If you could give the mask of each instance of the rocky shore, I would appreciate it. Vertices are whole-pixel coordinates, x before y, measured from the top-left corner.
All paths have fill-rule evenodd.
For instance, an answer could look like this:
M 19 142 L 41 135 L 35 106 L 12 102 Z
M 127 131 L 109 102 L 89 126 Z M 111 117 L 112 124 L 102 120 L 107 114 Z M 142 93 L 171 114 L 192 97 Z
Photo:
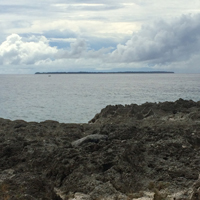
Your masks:
M 129 105 L 110 105 L 105 108 L 86 124 L 71 124 L 59 123 L 55 121 L 46 121 L 38 123 L 19 120 L 12 121 L 7 119 L 0 119 L 0 199 L 5 200 L 68 200 L 82 199 L 89 200 L 111 199 L 110 200 L 152 199 L 156 200 L 171 199 L 200 200 L 200 102 L 191 101 L 180 99 L 174 102 L 152 103 L 147 103 L 140 105 L 133 104 Z

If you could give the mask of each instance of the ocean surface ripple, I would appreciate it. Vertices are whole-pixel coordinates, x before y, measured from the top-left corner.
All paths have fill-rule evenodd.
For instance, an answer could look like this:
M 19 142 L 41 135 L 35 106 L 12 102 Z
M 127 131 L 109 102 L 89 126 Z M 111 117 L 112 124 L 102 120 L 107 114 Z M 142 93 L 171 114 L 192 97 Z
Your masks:
M 197 101 L 200 101 L 200 74 L 70 74 L 62 75 L 0 75 L 0 117 L 13 120 L 20 119 L 27 121 L 36 121 L 38 122 L 50 119 L 66 123 L 83 123 L 87 122 L 94 117 L 95 114 L 100 112 L 102 108 L 108 105 L 122 104 L 122 105 L 135 103 L 140 104 L 147 102 L 153 102 L 174 101 L 180 98 Z

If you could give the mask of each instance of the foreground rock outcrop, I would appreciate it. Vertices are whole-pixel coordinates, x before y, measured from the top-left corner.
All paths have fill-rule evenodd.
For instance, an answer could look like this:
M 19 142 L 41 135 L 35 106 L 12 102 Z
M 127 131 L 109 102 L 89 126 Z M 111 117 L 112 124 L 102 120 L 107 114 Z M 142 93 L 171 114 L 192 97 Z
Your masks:
M 180 99 L 174 102 L 152 103 L 147 103 L 140 105 L 133 104 L 124 106 L 120 105 L 108 106 L 104 109 L 86 124 L 69 124 L 59 123 L 55 121 L 45 121 L 40 123 L 32 122 L 27 122 L 20 120 L 12 121 L 5 119 L 0 119 L 0 199 L 31 199 L 57 200 L 66 199 L 156 199 L 184 199 L 193 200 L 200 199 L 200 181 L 199 177 L 200 171 L 200 102 L 189 101 Z

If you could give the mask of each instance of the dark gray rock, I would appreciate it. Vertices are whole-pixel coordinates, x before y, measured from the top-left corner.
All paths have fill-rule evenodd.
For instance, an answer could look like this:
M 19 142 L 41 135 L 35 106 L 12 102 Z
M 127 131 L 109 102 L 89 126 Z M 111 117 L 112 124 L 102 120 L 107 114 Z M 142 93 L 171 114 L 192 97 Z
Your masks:
M 96 199 L 102 197 L 121 195 L 126 197 L 130 194 L 148 190 L 150 185 L 154 185 L 154 190 L 159 194 L 164 191 L 168 194 L 177 192 L 187 189 L 188 193 L 184 194 L 184 198 L 194 200 L 199 199 L 199 187 L 196 181 L 198 178 L 200 162 L 200 122 L 199 118 L 200 102 L 187 101 L 181 99 L 174 102 L 152 103 L 124 105 L 107 106 L 87 124 L 65 124 L 49 120 L 41 123 L 31 122 L 27 122 L 20 120 L 13 121 L 0 118 L 0 199 L 35 199 L 60 200 L 59 194 L 54 191 L 61 191 L 62 194 L 69 195 L 83 193 L 92 199 Z M 192 189 L 192 194 L 188 192 Z

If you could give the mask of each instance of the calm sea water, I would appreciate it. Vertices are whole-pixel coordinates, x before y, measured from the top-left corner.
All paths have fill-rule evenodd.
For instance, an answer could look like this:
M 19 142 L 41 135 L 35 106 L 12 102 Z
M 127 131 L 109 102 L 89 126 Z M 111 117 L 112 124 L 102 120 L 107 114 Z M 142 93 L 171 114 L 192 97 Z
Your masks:
M 72 75 L 51 75 L 51 78 L 47 75 L 0 75 L 0 117 L 13 120 L 18 119 L 22 119 L 26 121 L 35 121 L 39 122 L 49 119 L 67 123 L 83 123 L 87 122 L 94 117 L 94 115 L 107 105 L 124 104 L 122 105 L 134 103 L 141 104 L 147 102 L 154 102 L 173 101 L 180 98 L 189 99 L 196 101 L 200 101 L 200 74 L 83 74 L 76 74 Z

